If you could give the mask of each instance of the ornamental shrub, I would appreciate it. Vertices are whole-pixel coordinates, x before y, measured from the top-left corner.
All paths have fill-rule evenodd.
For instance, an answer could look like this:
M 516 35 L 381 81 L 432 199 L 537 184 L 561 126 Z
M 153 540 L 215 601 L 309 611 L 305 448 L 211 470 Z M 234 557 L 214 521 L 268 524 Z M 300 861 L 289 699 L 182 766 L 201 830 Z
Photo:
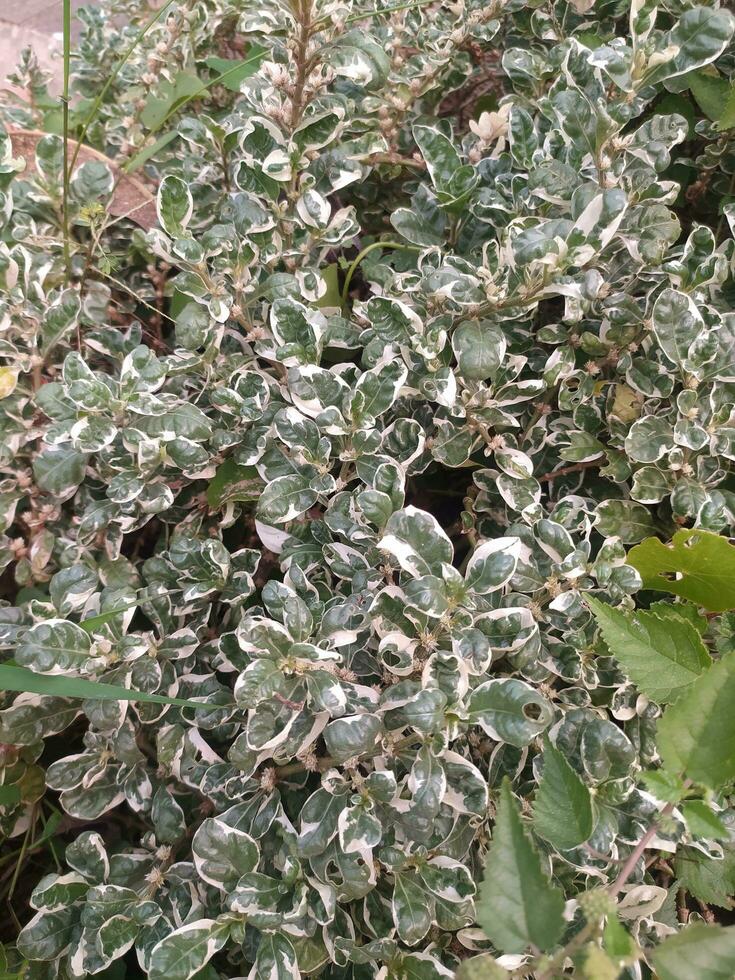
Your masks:
M 735 246 L 735 17 L 724 7 L 673 0 L 376 0 L 169 0 L 161 6 L 118 0 L 82 10 L 80 40 L 67 49 L 70 100 L 62 106 L 26 52 L 3 99 L 0 177 L 0 412 L 2 579 L 0 693 L 0 896 L 10 909 L 2 934 L 5 977 L 60 978 L 411 980 L 581 977 L 722 980 L 735 974 L 735 806 L 735 548 L 728 539 L 735 523 Z

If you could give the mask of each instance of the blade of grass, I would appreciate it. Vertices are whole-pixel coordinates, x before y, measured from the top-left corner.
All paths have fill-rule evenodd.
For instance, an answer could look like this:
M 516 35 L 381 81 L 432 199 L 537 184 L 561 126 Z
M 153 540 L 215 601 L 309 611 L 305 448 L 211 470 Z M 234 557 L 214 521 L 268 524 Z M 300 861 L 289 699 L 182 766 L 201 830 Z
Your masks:
M 0 665 L 0 690 L 82 699 L 129 701 L 174 705 L 182 707 L 197 708 L 209 707 L 206 703 L 131 690 L 121 686 L 65 676 L 38 674 L 26 668 L 5 662 Z
M 158 138 L 153 144 L 142 149 L 125 164 L 121 169 L 126 173 L 132 173 L 144 164 L 148 159 L 175 139 L 179 134 L 175 131 L 171 131 Z
M 64 157 L 63 176 L 63 237 L 64 261 L 67 285 L 71 276 L 71 254 L 69 233 L 69 202 L 70 168 L 68 153 L 69 131 L 69 93 L 71 34 L 71 0 L 63 0 L 63 77 L 62 100 L 63 132 L 63 153 Z

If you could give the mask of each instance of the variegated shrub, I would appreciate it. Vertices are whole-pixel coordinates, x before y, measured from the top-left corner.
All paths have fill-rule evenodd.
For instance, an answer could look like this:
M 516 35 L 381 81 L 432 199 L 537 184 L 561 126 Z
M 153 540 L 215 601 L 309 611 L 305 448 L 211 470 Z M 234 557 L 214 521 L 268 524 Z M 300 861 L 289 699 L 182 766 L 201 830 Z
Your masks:
M 735 889 L 735 549 L 728 539 L 735 523 L 735 245 L 735 17 L 723 6 L 651 0 L 378 0 L 170 0 L 161 7 L 123 0 L 82 11 L 65 152 L 60 109 L 30 53 L 12 78 L 27 98 L 4 97 L 0 201 L 0 439 L 3 589 L 0 736 L 0 896 L 10 904 L 4 976 L 62 978 L 410 980 L 585 977 L 723 980 L 735 974 L 735 926 L 724 926 Z

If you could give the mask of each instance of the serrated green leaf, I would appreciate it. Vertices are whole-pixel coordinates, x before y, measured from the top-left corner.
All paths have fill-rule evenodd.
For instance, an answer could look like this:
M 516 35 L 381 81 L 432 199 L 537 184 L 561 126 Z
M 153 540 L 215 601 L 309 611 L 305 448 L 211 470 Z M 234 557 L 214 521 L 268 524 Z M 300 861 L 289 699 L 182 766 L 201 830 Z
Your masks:
M 681 885 L 697 899 L 706 903 L 729 909 L 734 908 L 735 884 L 735 847 L 725 846 L 722 858 L 710 857 L 697 848 L 685 847 L 679 850 L 674 859 L 674 869 Z
M 686 928 L 676 935 L 667 937 L 652 953 L 651 957 L 660 980 L 713 980 L 731 980 L 735 973 L 735 925 L 725 928 L 697 923 Z
M 728 840 L 730 836 L 728 829 L 716 813 L 702 800 L 692 800 L 682 804 L 680 808 L 683 817 L 691 834 L 712 840 Z
M 655 538 L 649 538 L 629 551 L 627 562 L 637 569 L 643 581 L 642 588 L 671 593 L 693 602 L 712 612 L 720 612 L 735 608 L 735 547 L 724 537 L 709 531 L 680 529 L 668 545 Z
M 544 768 L 534 804 L 533 823 L 535 832 L 561 851 L 577 847 L 591 836 L 594 821 L 591 797 L 587 787 L 561 753 L 549 739 L 545 737 L 543 756 Z
M 551 883 L 542 868 L 540 857 L 524 829 L 516 802 L 506 778 L 502 786 L 493 837 L 476 906 L 478 922 L 496 947 L 506 953 L 520 953 L 532 945 L 543 951 L 550 949 L 559 939 L 564 928 L 564 899 L 562 891 Z
M 610 653 L 617 660 L 642 693 L 661 704 L 670 703 L 686 693 L 693 683 L 711 665 L 711 659 L 697 631 L 687 621 L 670 619 L 665 621 L 650 612 L 640 611 L 628 613 L 605 604 L 593 597 L 588 597 L 587 601 L 594 615 Z
M 699 677 L 676 703 L 668 707 L 658 725 L 657 745 L 666 768 L 712 788 L 717 788 L 735 780 L 735 714 L 732 710 L 735 697 L 735 652 L 728 654 Z

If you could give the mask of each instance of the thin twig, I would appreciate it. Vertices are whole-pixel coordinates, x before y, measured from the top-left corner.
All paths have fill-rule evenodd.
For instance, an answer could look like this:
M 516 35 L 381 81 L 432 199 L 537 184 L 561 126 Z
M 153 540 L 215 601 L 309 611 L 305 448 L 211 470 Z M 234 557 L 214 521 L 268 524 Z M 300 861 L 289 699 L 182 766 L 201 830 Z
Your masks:
M 607 888 L 611 896 L 616 896 L 622 889 L 635 869 L 640 858 L 660 828 L 661 823 L 674 811 L 675 803 L 668 803 L 661 811 L 659 815 L 651 824 L 625 862 L 616 880 Z
M 552 481 L 563 476 L 591 468 L 599 468 L 604 463 L 600 459 L 596 459 L 578 463 L 548 473 L 538 478 L 541 482 Z

